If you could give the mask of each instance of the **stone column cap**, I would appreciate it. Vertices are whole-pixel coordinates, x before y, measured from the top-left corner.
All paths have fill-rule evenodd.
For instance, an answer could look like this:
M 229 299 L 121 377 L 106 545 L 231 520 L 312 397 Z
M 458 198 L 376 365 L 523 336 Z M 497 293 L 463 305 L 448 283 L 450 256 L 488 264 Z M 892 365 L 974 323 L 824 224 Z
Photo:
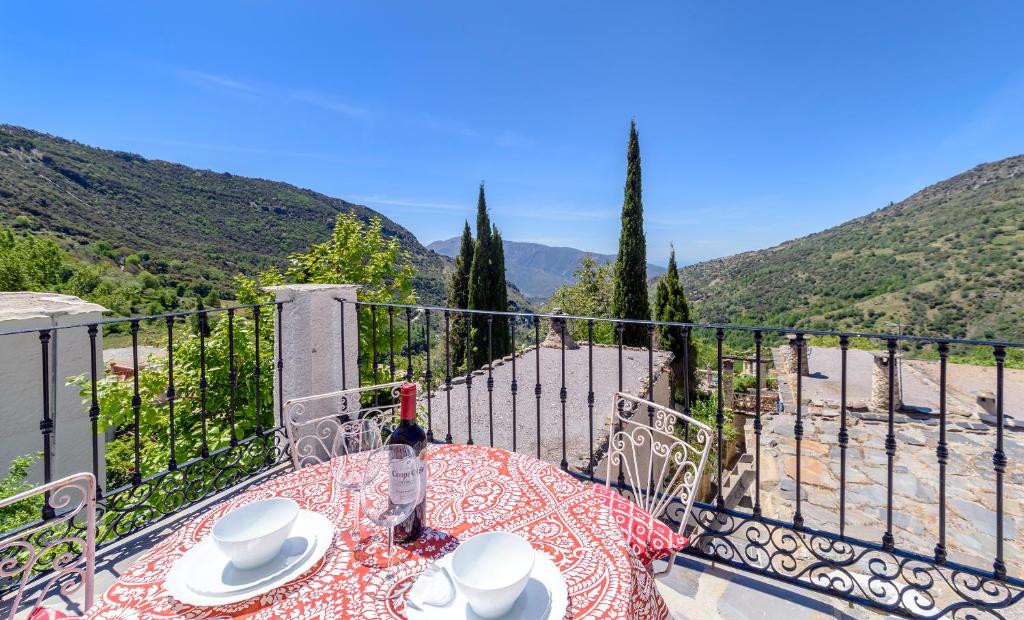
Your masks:
M 265 291 L 275 293 L 276 301 L 287 301 L 292 299 L 295 294 L 310 293 L 326 293 L 335 292 L 339 294 L 344 293 L 357 293 L 362 287 L 361 285 L 349 284 L 326 284 L 305 283 L 301 284 L 292 284 L 276 285 L 261 287 Z
M 36 318 L 55 317 L 71 315 L 108 312 L 108 309 L 100 305 L 83 300 L 75 296 L 52 293 L 30 292 L 0 292 L 0 321 Z

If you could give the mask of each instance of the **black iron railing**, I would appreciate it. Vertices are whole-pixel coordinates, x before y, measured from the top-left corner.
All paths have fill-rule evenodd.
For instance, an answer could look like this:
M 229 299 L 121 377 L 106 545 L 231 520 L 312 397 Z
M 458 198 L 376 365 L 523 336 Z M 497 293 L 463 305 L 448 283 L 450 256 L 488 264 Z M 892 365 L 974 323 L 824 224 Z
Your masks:
M 10 343 L 13 337 L 39 336 L 41 461 L 43 482 L 50 482 L 55 477 L 54 436 L 60 430 L 53 414 L 51 386 L 73 381 L 81 389 L 91 431 L 88 436 L 91 469 L 97 479 L 98 525 L 97 547 L 104 547 L 281 464 L 286 459 L 280 380 L 275 402 L 268 402 L 264 395 L 273 395 L 272 381 L 264 368 L 273 358 L 267 358 L 266 347 L 272 343 L 261 324 L 269 321 L 282 334 L 282 302 L 103 320 L 86 323 L 0 333 L 0 344 Z M 86 334 L 90 349 L 88 372 L 78 377 L 56 376 L 57 350 L 53 345 L 56 334 Z M 97 354 L 100 336 L 130 339 L 131 367 L 100 368 Z M 100 429 L 105 397 L 116 392 L 126 397 L 113 400 L 125 406 L 127 418 L 107 423 L 107 434 Z M 139 356 L 143 340 L 159 343 L 164 354 L 156 364 Z M 226 358 L 211 366 L 211 337 L 218 339 L 218 347 L 226 337 Z M 114 446 L 131 445 L 126 454 L 118 452 L 116 467 L 109 467 L 103 454 Z M 285 371 L 278 338 L 277 376 Z M 153 437 L 166 438 L 166 447 L 150 445 Z M 42 519 L 53 518 L 52 508 L 42 508 Z M 239 390 L 244 387 L 246 394 L 244 406 L 240 405 Z M 246 359 L 241 361 L 237 346 L 246 347 Z M 183 416 L 184 405 L 189 405 L 192 420 Z M 182 444 L 196 446 L 189 454 Z M 183 367 L 181 355 L 190 355 Z M 26 454 L 37 451 L 25 445 Z M 162 382 L 156 389 L 149 382 Z
M 712 426 L 717 434 L 708 494 L 695 504 L 690 521 L 691 554 L 898 615 L 917 618 L 1003 616 L 1010 608 L 1024 607 L 1024 566 L 1018 563 L 1011 572 L 1007 565 L 1007 478 L 1006 425 L 1004 371 L 1007 350 L 1024 348 L 1024 343 L 819 330 L 622 320 L 562 315 L 480 311 L 338 300 L 343 309 L 354 304 L 360 324 L 369 324 L 370 359 L 359 358 L 371 380 L 396 379 L 396 356 L 406 356 L 405 378 L 424 382 L 426 422 L 432 438 L 474 444 L 474 426 L 488 430 L 487 444 L 518 451 L 524 427 L 518 400 L 522 363 L 532 361 L 535 385 L 534 453 L 578 477 L 600 482 L 596 468 L 605 452 L 606 433 L 595 433 L 595 411 L 603 413 L 594 391 L 595 324 L 611 323 L 615 337 L 603 347 L 615 351 L 617 390 L 639 392 L 652 401 L 662 362 L 655 360 L 657 331 L 678 330 L 683 343 L 681 369 L 691 368 L 692 343 L 701 341 L 705 366 L 715 368 Z M 975 349 L 990 351 L 995 386 L 995 414 L 977 435 L 991 453 L 990 475 L 971 484 L 990 485 L 994 498 L 995 535 L 987 567 L 979 549 L 960 549 L 956 563 L 950 559 L 947 534 L 949 441 L 948 373 L 951 351 L 962 353 Z M 894 493 L 899 455 L 924 446 L 902 442 L 896 428 L 917 422 L 938 428 L 934 454 L 939 494 L 928 506 L 937 519 L 934 548 L 920 549 L 899 546 L 895 524 L 901 510 Z M 726 485 L 731 466 L 727 436 L 735 414 L 725 406 L 723 373 L 726 340 L 752 348 L 755 362 L 751 444 L 743 447 L 752 457 L 753 481 L 738 500 Z M 885 428 L 876 445 L 884 454 L 885 479 L 871 484 L 885 493 L 870 509 L 882 515 L 876 539 L 866 538 L 863 526 L 850 535 L 850 501 L 851 483 L 851 425 L 879 423 Z M 805 396 L 805 358 L 810 338 L 832 338 L 839 349 L 839 388 L 834 437 L 811 436 L 822 412 L 810 412 Z M 903 347 L 938 360 L 937 411 L 899 412 L 896 367 Z M 884 408 L 876 414 L 850 411 L 848 355 L 853 345 L 880 350 L 888 373 Z M 781 438 L 793 442 L 792 513 L 765 515 L 764 451 Z M 780 347 L 795 358 L 795 373 L 779 372 L 793 410 L 776 416 L 762 411 L 764 347 L 781 344 L 787 335 L 791 340 Z M 838 466 L 837 505 L 828 511 L 830 522 L 822 523 L 821 508 L 805 504 L 810 440 L 828 447 L 826 454 L 815 453 L 816 468 Z M 512 358 L 473 368 L 469 351 L 475 344 L 491 350 L 497 316 L 506 321 L 514 347 Z M 451 321 L 458 315 L 485 315 L 487 328 L 483 341 L 467 336 L 465 360 L 451 359 Z M 584 362 L 566 370 L 566 331 L 571 323 L 586 337 Z M 495 441 L 494 400 L 507 394 L 513 432 L 505 443 Z M 692 416 L 693 378 L 684 370 L 669 404 Z M 567 428 L 574 429 L 586 423 L 586 458 L 567 459 Z M 623 346 L 622 335 L 627 324 L 645 325 L 648 341 L 643 352 Z M 556 364 L 542 366 L 542 323 L 554 321 Z M 646 369 L 632 369 L 633 386 L 624 383 L 623 349 L 646 358 Z M 566 411 L 573 382 L 586 383 L 586 393 L 579 394 L 586 420 Z M 486 377 L 486 398 L 473 402 L 474 376 Z M 557 399 L 548 410 L 541 406 L 546 382 L 557 388 Z M 466 398 L 453 409 L 453 391 L 459 382 L 465 384 Z M 486 403 L 486 426 L 472 421 L 480 402 Z M 1024 498 L 1019 474 L 1010 488 L 1015 502 Z M 396 330 L 405 330 L 405 351 L 394 350 Z M 495 378 L 496 365 L 505 362 L 510 366 L 500 385 Z M 433 400 L 444 393 L 444 414 L 439 417 Z M 561 418 L 555 427 L 541 424 L 553 413 Z M 808 526 L 807 511 L 813 507 L 817 523 Z M 1012 441 L 1024 444 L 1024 433 L 1013 431 Z M 377 322 L 380 311 L 389 317 L 386 328 Z M 599 392 L 611 402 L 609 386 L 600 386 Z M 381 338 L 389 343 L 385 356 L 377 344 Z M 395 323 L 395 312 L 404 313 L 404 326 Z M 435 315 L 445 317 L 440 327 L 432 327 Z M 909 473 L 924 478 L 932 474 L 922 471 Z

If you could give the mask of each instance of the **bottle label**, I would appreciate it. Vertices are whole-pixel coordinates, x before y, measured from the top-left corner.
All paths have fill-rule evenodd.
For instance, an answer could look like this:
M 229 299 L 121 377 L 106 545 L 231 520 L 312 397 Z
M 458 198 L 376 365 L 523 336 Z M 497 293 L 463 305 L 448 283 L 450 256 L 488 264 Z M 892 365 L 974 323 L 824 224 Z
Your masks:
M 427 482 L 427 464 L 423 459 L 418 459 L 418 466 L 420 482 L 420 491 L 418 503 L 422 504 L 426 500 Z
M 411 459 L 395 460 L 389 464 L 389 500 L 395 504 L 409 504 L 417 502 L 418 497 L 416 485 L 418 474 L 416 462 Z

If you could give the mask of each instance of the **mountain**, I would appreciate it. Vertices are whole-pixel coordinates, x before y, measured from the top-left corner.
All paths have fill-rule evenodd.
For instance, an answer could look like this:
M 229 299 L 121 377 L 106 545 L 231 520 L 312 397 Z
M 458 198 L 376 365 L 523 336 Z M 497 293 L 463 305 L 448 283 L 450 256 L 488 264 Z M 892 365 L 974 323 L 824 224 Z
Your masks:
M 1024 340 L 1024 155 L 992 163 L 987 163 L 922 190 L 904 200 L 838 226 L 767 249 L 703 262 L 683 268 L 681 275 L 688 295 L 697 307 L 700 320 L 705 322 L 866 330 L 894 332 L 901 323 L 905 332 L 927 335 Z
M 146 268 L 185 283 L 204 281 L 228 295 L 235 289 L 230 278 L 240 272 L 250 275 L 271 266 L 283 266 L 288 255 L 327 239 L 339 211 L 353 212 L 364 221 L 380 216 L 386 235 L 398 238 L 403 249 L 409 252 L 418 275 L 414 284 L 423 302 L 438 303 L 445 299 L 443 271 L 449 260 L 424 248 L 408 230 L 371 209 L 284 183 L 190 168 L 183 165 L 145 158 L 135 154 L 101 149 L 11 125 L 0 125 L 0 223 L 51 233 L 71 246 L 101 243 L 111 244 L 116 255 L 142 257 Z
M 615 255 L 593 253 L 569 247 L 554 247 L 536 243 L 510 241 L 506 240 L 504 245 L 507 279 L 512 282 L 526 295 L 535 300 L 548 298 L 560 286 L 571 283 L 573 274 L 582 258 L 589 255 L 602 264 L 614 262 Z M 453 257 L 459 253 L 460 237 L 430 243 L 426 248 L 444 256 Z M 648 277 L 654 277 L 665 272 L 665 268 L 648 264 Z

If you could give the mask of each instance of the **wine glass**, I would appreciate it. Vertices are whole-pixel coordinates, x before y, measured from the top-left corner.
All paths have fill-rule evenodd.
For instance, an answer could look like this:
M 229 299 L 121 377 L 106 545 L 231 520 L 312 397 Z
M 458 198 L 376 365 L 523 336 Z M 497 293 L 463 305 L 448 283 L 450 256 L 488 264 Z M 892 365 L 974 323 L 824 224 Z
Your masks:
M 371 522 L 388 529 L 388 552 L 387 567 L 384 573 L 385 582 L 392 583 L 395 577 L 392 566 L 394 527 L 400 524 L 412 515 L 419 501 L 422 483 L 419 473 L 419 459 L 412 447 L 402 444 L 388 444 L 370 453 L 366 465 L 361 497 L 365 515 Z
M 347 512 L 353 516 L 352 526 L 344 531 L 352 534 L 355 541 L 354 549 L 358 551 L 361 547 L 360 524 L 360 507 L 359 495 L 367 462 L 370 454 L 381 447 L 382 443 L 380 426 L 378 420 L 371 418 L 362 418 L 343 422 L 339 426 L 333 442 L 331 468 L 333 480 L 338 487 L 349 491 L 350 503 Z

